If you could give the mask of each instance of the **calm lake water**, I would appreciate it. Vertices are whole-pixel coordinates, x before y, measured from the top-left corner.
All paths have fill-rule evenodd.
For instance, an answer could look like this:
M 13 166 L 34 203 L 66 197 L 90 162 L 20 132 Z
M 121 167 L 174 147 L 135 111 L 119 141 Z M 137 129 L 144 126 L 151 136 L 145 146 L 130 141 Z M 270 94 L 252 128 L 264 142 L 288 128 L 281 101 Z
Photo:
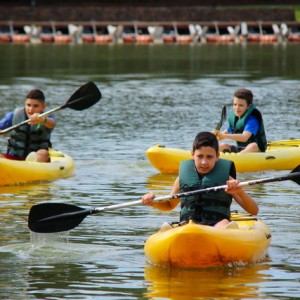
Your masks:
M 153 191 L 159 195 L 167 195 L 176 176 L 160 174 L 150 165 L 145 156 L 146 149 L 158 143 L 172 147 L 189 149 L 197 132 L 204 130 L 212 131 L 218 122 L 223 105 L 230 107 L 234 90 L 243 87 L 251 89 L 255 96 L 255 102 L 263 114 L 269 140 L 300 138 L 300 45 L 193 45 L 189 46 L 159 45 L 136 46 L 132 45 L 99 46 L 95 45 L 0 45 L 0 99 L 1 117 L 7 112 L 22 104 L 28 90 L 35 87 L 44 90 L 50 109 L 63 105 L 75 90 L 88 81 L 95 81 L 103 95 L 101 101 L 89 109 L 81 112 L 65 109 L 56 113 L 58 123 L 52 138 L 54 147 L 71 155 L 77 164 L 74 177 L 49 183 L 0 188 L 0 299 L 237 299 L 300 299 L 300 236 L 299 221 L 300 209 L 299 186 L 291 181 L 272 183 L 246 188 L 260 205 L 260 218 L 268 224 L 272 231 L 272 242 L 265 260 L 255 265 L 212 269 L 189 270 L 165 269 L 149 266 L 145 260 L 143 245 L 148 236 L 157 231 L 163 222 L 178 220 L 178 209 L 167 214 L 144 206 L 123 208 L 88 217 L 78 226 L 67 234 L 30 234 L 27 225 L 28 213 L 32 205 L 42 202 L 70 203 L 83 207 L 100 207 L 139 199 L 146 192 Z M 285 174 L 290 171 L 270 171 L 255 173 L 240 173 L 239 180 L 249 180 Z M 5 151 L 5 138 L 0 138 L 0 150 Z

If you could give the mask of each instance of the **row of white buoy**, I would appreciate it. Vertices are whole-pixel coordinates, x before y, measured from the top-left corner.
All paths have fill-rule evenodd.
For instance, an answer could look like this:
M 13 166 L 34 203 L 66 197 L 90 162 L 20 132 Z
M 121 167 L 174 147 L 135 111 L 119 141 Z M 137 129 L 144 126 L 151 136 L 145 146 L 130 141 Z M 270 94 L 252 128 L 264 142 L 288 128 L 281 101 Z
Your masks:
M 187 23 L 175 22 L 159 24 L 136 22 L 129 22 L 118 24 L 108 24 L 101 22 L 90 22 L 70 24 L 66 23 L 46 22 L 29 25 L 16 24 L 9 22 L 8 24 L 0 25 L 0 42 L 27 43 L 33 42 L 50 43 L 95 43 L 99 44 L 116 43 L 137 43 L 141 44 L 152 43 L 176 43 L 180 44 L 193 43 L 197 43 L 256 42 L 280 42 L 285 41 L 300 42 L 300 23 L 293 22 L 289 23 L 251 22 L 232 23 L 218 22 Z

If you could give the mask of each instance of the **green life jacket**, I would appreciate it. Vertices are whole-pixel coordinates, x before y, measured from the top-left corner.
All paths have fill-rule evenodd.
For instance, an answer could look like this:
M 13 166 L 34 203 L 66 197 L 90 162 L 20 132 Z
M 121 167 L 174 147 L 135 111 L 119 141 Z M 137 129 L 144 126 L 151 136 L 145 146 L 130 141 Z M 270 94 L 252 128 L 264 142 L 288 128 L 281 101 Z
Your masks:
M 236 117 L 234 111 L 231 111 L 228 118 L 229 124 L 234 134 L 244 133 L 243 132 L 245 127 L 248 119 L 250 115 L 253 115 L 258 119 L 259 123 L 259 129 L 256 135 L 254 137 L 253 135 L 245 142 L 237 142 L 237 146 L 240 147 L 245 147 L 249 144 L 253 142 L 257 143 L 258 146 L 260 151 L 264 153 L 267 148 L 267 142 L 263 121 L 262 116 L 258 109 L 252 104 L 251 105 L 247 111 L 241 116 L 241 118 Z
M 51 146 L 50 137 L 52 129 L 50 129 L 39 123 L 35 125 L 30 125 L 26 124 L 21 126 L 13 131 L 8 141 L 8 147 L 7 152 L 9 155 L 21 158 L 25 158 L 31 151 L 36 151 L 40 149 L 47 149 Z M 13 115 L 12 125 L 18 124 L 22 122 L 27 119 L 26 113 L 24 108 L 16 108 Z
M 207 225 L 213 225 L 223 219 L 230 219 L 230 206 L 232 202 L 232 197 L 223 190 L 217 192 L 213 192 L 195 195 L 181 198 L 181 204 L 180 221 L 187 221 L 191 219 L 197 222 Z M 201 178 L 195 167 L 194 160 L 186 160 L 181 162 L 179 169 L 179 180 L 180 192 L 184 192 L 222 185 L 224 185 L 229 178 L 230 170 L 233 163 L 232 161 L 222 159 L 218 159 L 214 168 L 212 171 Z

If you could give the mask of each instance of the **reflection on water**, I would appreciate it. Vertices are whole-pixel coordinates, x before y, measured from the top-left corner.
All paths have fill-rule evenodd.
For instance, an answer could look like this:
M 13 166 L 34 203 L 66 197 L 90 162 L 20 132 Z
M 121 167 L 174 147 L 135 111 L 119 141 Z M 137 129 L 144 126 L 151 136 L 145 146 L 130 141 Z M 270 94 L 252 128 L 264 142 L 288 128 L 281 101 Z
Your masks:
M 251 79 L 259 77 L 286 76 L 299 77 L 299 44 L 289 45 L 279 44 L 263 45 L 257 44 L 237 45 L 233 44 L 179 45 L 104 45 L 100 46 L 96 45 L 48 45 L 44 44 L 38 45 L 2 45 L 0 49 L 0 57 L 6 57 L 2 62 L 2 67 L 0 71 L 0 78 L 4 80 L 9 77 L 32 76 L 48 76 L 53 73 L 57 76 L 75 75 L 118 74 L 137 74 L 150 73 L 164 76 L 171 74 L 170 76 L 187 74 L 190 78 L 197 77 L 198 73 L 214 74 L 223 73 L 240 72 L 242 77 Z
M 127 248 L 105 245 L 101 245 L 83 244 L 67 241 L 67 234 L 33 234 L 31 243 L 4 246 L 0 248 L 0 255 L 1 263 L 0 268 L 0 280 L 2 288 L 0 294 L 5 299 L 19 299 L 19 295 L 23 293 L 33 294 L 44 299 L 49 298 L 53 296 L 65 298 L 65 296 L 78 298 L 80 294 L 83 298 L 96 296 L 106 299 L 121 294 L 131 297 L 136 295 L 138 300 L 145 289 L 142 284 L 143 273 L 141 267 L 137 265 L 133 266 L 129 266 L 126 259 L 129 254 Z M 10 268 L 11 272 L 1 272 L 6 269 Z M 12 281 L 18 288 L 13 287 L 11 283 Z M 10 265 L 13 260 L 14 264 Z
M 213 299 L 217 298 L 240 299 L 259 299 L 268 298 L 260 292 L 260 286 L 269 281 L 268 271 L 270 267 L 264 263 L 243 268 L 229 268 L 196 270 L 178 269 L 160 268 L 152 266 L 145 267 L 145 280 L 149 283 L 147 295 L 152 298 L 181 299 Z
M 36 199 L 37 198 L 40 202 L 41 198 L 48 201 L 49 197 L 49 193 L 50 189 L 54 187 L 54 183 L 38 183 L 40 184 L 28 185 L 4 186 L 0 186 L 0 201 L 12 201 L 16 200 L 17 201 L 26 198 L 32 200 Z M 0 204 L 2 203 L 4 202 L 0 202 Z
M 171 174 L 161 173 L 157 173 L 159 174 L 152 175 L 147 178 L 147 188 L 155 193 L 157 191 L 162 191 L 162 192 L 167 194 L 170 193 L 171 190 L 177 175 Z

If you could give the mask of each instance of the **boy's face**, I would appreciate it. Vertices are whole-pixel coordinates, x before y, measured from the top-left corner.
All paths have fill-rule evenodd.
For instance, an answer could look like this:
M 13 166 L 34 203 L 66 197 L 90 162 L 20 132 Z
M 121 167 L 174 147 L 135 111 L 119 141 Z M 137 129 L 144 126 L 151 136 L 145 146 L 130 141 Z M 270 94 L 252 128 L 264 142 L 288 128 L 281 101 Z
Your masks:
M 234 97 L 233 104 L 233 109 L 235 113 L 235 115 L 239 118 L 247 111 L 250 105 L 248 105 L 246 100 Z
M 219 156 L 219 153 L 216 153 L 215 149 L 211 147 L 207 146 L 208 147 L 204 146 L 194 151 L 192 151 L 192 157 L 194 160 L 197 171 L 202 175 L 204 175 L 210 172 L 214 168 Z
M 35 99 L 31 99 L 27 98 L 25 102 L 25 110 L 28 117 L 29 117 L 35 113 L 37 113 L 39 114 L 43 112 L 46 106 L 46 104 L 41 102 L 41 101 Z

